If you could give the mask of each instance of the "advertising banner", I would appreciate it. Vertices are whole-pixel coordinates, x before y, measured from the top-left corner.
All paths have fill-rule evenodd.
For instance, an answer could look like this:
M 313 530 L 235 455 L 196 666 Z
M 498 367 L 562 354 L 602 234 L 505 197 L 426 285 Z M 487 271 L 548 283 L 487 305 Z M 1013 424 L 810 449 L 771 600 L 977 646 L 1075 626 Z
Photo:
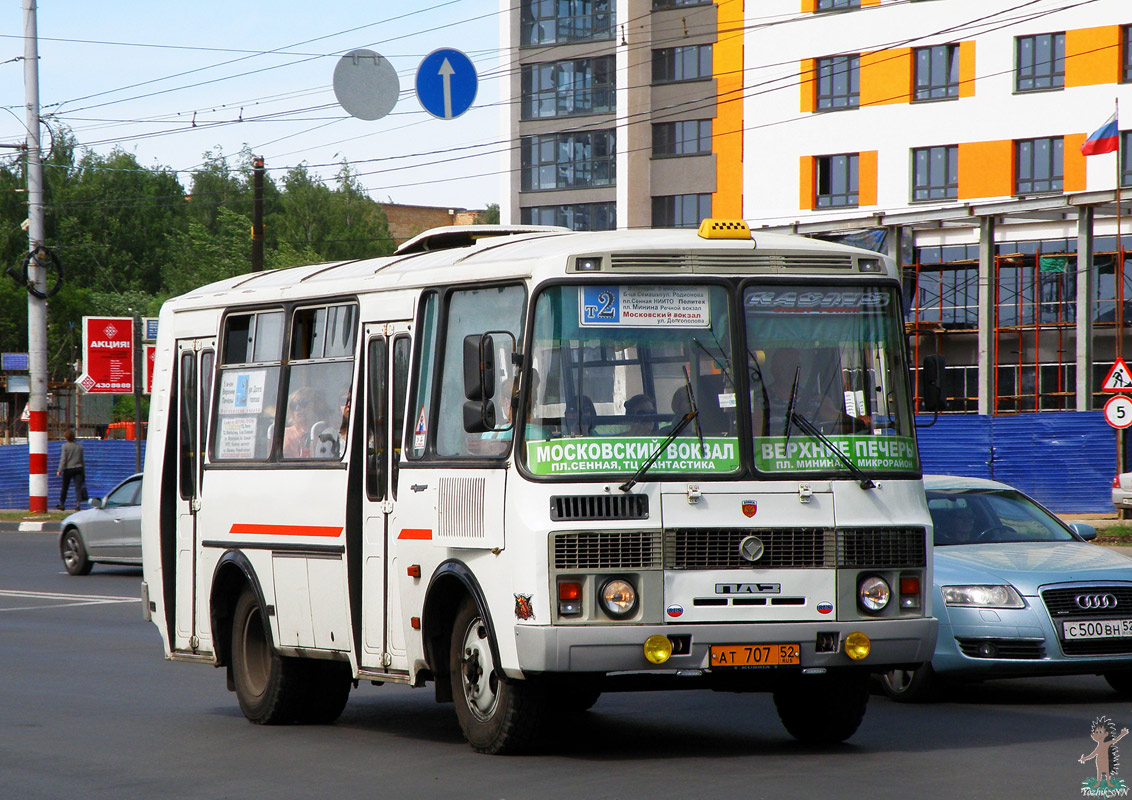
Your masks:
M 83 317 L 83 332 L 84 372 L 76 382 L 86 393 L 133 393 L 133 319 L 128 317 Z

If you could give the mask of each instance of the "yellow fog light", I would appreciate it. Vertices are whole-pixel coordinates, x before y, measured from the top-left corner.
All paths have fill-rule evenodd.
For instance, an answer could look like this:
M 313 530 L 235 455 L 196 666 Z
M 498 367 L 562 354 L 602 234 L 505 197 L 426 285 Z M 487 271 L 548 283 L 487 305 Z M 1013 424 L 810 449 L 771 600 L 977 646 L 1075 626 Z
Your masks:
M 672 653 L 672 643 L 665 635 L 653 635 L 646 640 L 643 648 L 645 657 L 652 663 L 657 664 L 663 664 L 669 659 Z
M 871 650 L 871 643 L 867 635 L 861 632 L 851 632 L 845 639 L 845 653 L 852 659 L 858 661 L 867 657 Z

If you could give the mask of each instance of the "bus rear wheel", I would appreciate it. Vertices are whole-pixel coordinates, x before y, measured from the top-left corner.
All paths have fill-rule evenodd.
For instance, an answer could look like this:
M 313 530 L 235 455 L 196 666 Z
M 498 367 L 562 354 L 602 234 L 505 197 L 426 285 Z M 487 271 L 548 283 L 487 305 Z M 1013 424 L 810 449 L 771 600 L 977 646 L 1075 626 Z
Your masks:
M 316 660 L 310 660 L 305 663 L 303 683 L 296 709 L 296 721 L 302 724 L 310 724 L 323 725 L 333 723 L 340 716 L 346 705 L 352 685 L 352 679 L 349 665 L 343 662 Z
M 487 628 L 475 604 L 468 598 L 461 606 L 453 625 L 449 661 L 449 673 L 458 721 L 465 737 L 474 750 L 489 754 L 510 754 L 529 749 L 536 737 L 546 704 L 545 692 L 527 681 L 503 680 L 495 662 Z
M 294 721 L 300 708 L 302 671 L 301 662 L 278 655 L 271 646 L 264 615 L 255 592 L 246 588 L 237 601 L 233 621 L 231 655 L 235 688 L 241 709 L 247 719 L 256 724 L 286 724 Z

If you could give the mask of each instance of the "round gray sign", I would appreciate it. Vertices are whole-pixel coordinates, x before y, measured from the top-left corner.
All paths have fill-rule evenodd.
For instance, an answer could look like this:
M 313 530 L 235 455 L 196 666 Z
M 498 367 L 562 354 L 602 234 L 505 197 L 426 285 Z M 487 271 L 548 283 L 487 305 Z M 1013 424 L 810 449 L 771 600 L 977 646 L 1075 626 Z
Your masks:
M 335 95 L 340 105 L 352 116 L 365 120 L 377 120 L 389 113 L 396 104 L 400 89 L 398 75 L 390 62 L 379 54 L 367 49 L 359 49 L 346 54 L 339 61 L 334 71 L 333 84 Z

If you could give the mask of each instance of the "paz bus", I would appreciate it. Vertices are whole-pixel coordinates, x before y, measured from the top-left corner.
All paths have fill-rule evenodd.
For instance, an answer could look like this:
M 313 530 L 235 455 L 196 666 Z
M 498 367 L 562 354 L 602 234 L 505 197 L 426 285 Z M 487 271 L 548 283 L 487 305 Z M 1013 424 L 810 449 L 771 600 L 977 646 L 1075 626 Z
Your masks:
M 915 436 L 898 275 L 889 257 L 832 243 L 751 231 L 743 221 L 706 220 L 700 229 L 587 232 L 541 227 L 470 226 L 425 232 L 388 257 L 253 273 L 211 284 L 165 303 L 160 315 L 143 498 L 144 610 L 161 633 L 166 659 L 221 666 L 246 718 L 259 724 L 332 723 L 360 683 L 432 686 L 438 702 L 452 702 L 464 736 L 478 752 L 505 753 L 527 749 L 554 714 L 587 709 L 605 692 L 642 688 L 772 692 L 779 718 L 790 735 L 807 742 L 837 742 L 854 734 L 866 710 L 868 673 L 914 667 L 930 659 L 937 626 L 930 609 L 930 530 Z

